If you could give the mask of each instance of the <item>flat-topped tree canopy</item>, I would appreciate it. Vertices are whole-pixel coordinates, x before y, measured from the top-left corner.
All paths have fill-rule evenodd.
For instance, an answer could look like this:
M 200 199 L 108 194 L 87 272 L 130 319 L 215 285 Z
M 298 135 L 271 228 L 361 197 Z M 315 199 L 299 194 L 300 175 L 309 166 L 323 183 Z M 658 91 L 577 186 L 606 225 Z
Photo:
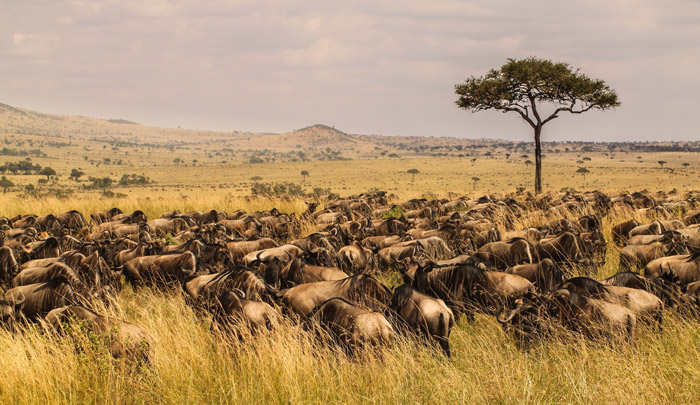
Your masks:
M 543 126 L 564 112 L 579 114 L 594 109 L 604 110 L 620 106 L 620 102 L 615 91 L 601 79 L 592 79 L 565 63 L 530 57 L 522 60 L 510 59 L 500 69 L 493 69 L 481 77 L 471 77 L 461 84 L 455 85 L 455 92 L 459 97 L 456 103 L 458 107 L 471 110 L 475 112 L 485 110 L 496 110 L 504 112 L 515 112 L 533 128 L 535 136 L 535 161 L 536 165 L 535 192 L 539 194 L 542 190 L 541 173 L 541 131 Z M 553 110 L 544 114 L 543 105 L 551 105 Z

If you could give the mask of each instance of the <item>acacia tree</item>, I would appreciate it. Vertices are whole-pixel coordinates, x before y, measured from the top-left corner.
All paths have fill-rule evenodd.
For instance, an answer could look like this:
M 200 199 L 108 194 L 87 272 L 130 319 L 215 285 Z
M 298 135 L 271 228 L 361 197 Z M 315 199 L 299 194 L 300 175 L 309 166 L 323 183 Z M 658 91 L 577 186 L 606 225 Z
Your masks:
M 6 193 L 8 188 L 13 187 L 14 187 L 14 183 L 10 180 L 5 177 L 7 176 L 2 176 L 0 179 L 0 187 L 4 188 L 3 189 L 3 194 L 5 194 Z
M 309 176 L 309 172 L 305 170 L 301 171 L 301 173 L 303 177 L 303 181 L 305 181 L 306 177 Z
M 587 168 L 583 167 L 581 167 L 575 172 L 583 175 L 583 176 L 585 182 L 586 174 L 587 174 L 591 173 L 590 172 Z
M 409 174 L 412 174 L 412 182 L 414 182 L 415 178 L 415 174 L 421 173 L 420 172 L 419 170 L 414 168 L 415 169 L 410 169 L 406 172 Z
M 579 114 L 594 109 L 606 110 L 620 105 L 617 95 L 603 80 L 590 78 L 565 63 L 557 63 L 547 60 L 530 57 L 522 60 L 510 59 L 501 68 L 492 70 L 482 77 L 471 77 L 461 84 L 455 85 L 455 92 L 459 97 L 456 102 L 457 106 L 475 112 L 485 110 L 492 110 L 517 113 L 534 130 L 535 146 L 535 193 L 542 193 L 541 168 L 541 135 L 543 126 L 564 112 Z

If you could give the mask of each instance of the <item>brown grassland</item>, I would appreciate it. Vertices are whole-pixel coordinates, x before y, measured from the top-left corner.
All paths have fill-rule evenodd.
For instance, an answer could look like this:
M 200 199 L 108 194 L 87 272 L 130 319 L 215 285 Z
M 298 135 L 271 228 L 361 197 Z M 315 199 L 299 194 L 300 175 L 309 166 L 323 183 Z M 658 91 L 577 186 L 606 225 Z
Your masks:
M 127 285 L 112 306 L 99 311 L 143 326 L 155 341 L 149 366 L 136 366 L 112 358 L 92 335 L 83 338 L 47 336 L 36 326 L 25 327 L 18 333 L 0 329 L 0 401 L 4 403 L 447 403 L 695 403 L 700 382 L 700 323 L 666 313 L 663 333 L 641 330 L 633 345 L 608 346 L 574 338 L 544 342 L 528 350 L 520 350 L 492 316 L 478 316 L 472 325 L 463 320 L 453 329 L 450 339 L 453 354 L 451 360 L 411 339 L 404 339 L 379 354 L 367 353 L 355 359 L 317 343 L 298 326 L 289 321 L 267 334 L 247 339 L 244 343 L 227 343 L 212 338 L 209 320 L 186 305 L 183 293 L 142 290 L 135 294 Z M 301 170 L 311 173 L 302 186 L 309 191 L 316 186 L 345 196 L 375 188 L 391 191 L 402 200 L 430 193 L 441 197 L 450 192 L 465 195 L 513 193 L 518 186 L 530 187 L 534 170 L 517 151 L 507 159 L 502 145 L 479 150 L 476 157 L 466 145 L 463 157 L 410 154 L 366 139 L 356 143 L 356 151 L 342 150 L 351 160 L 280 161 L 251 164 L 237 148 L 226 158 L 215 154 L 224 144 L 194 142 L 172 152 L 164 147 L 116 146 L 93 140 L 91 134 L 122 130 L 142 143 L 148 139 L 165 143 L 175 140 L 241 137 L 251 149 L 250 133 L 222 134 L 180 130 L 164 131 L 128 124 L 97 123 L 90 119 L 65 117 L 58 119 L 24 110 L 7 111 L 0 122 L 0 135 L 8 148 L 40 147 L 47 157 L 31 157 L 31 162 L 56 169 L 59 178 L 38 186 L 39 175 L 7 175 L 17 185 L 0 197 L 0 215 L 60 213 L 76 208 L 87 217 L 91 211 L 119 206 L 125 212 L 141 208 L 151 219 L 172 208 L 184 211 L 212 209 L 257 211 L 277 207 L 280 211 L 301 213 L 306 207 L 303 198 L 249 198 L 252 176 L 261 176 L 264 182 L 302 182 Z M 545 190 L 559 190 L 564 187 L 608 192 L 676 189 L 683 191 L 700 188 L 697 154 L 685 152 L 643 153 L 600 150 L 565 152 L 562 144 L 560 153 L 547 152 L 544 161 Z M 152 184 L 111 189 L 126 196 L 105 198 L 99 191 L 82 190 L 87 181 L 68 180 L 70 169 L 79 167 L 89 176 L 119 179 L 122 174 L 145 174 Z M 598 270 L 598 279 L 618 272 L 618 248 L 609 243 L 606 265 Z M 610 240 L 610 227 L 637 214 L 627 210 L 607 216 L 603 222 L 605 237 Z M 24 187 L 30 183 L 40 190 L 75 190 L 66 198 L 47 193 L 28 196 Z M 399 279 L 396 274 L 385 274 L 381 281 L 394 286 Z M 574 171 L 583 165 L 591 171 L 585 179 Z M 103 164 L 105 158 L 124 161 L 123 165 Z M 406 171 L 413 167 L 419 170 L 414 182 Z M 0 163 L 25 159 L 2 155 Z M 47 142 L 66 141 L 70 146 L 50 146 Z M 179 156 L 187 165 L 172 162 Z M 20 123 L 23 115 L 31 125 Z M 584 165 L 575 161 L 588 157 Z

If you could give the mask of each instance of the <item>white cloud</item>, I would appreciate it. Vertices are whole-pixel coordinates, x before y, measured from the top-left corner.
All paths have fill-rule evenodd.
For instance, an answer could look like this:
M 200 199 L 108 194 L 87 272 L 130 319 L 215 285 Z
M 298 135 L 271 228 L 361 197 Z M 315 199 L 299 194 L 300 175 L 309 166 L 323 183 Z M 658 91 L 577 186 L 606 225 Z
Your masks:
M 692 108 L 699 79 L 695 71 L 700 57 L 700 2 L 672 0 L 666 2 L 618 0 L 579 2 L 543 1 L 524 3 L 501 0 L 487 2 L 448 0 L 402 2 L 367 0 L 341 4 L 317 0 L 294 2 L 279 0 L 153 0 L 59 0 L 51 2 L 6 2 L 0 15 L 0 73 L 4 102 L 50 111 L 112 117 L 115 110 L 136 121 L 165 125 L 207 126 L 226 129 L 283 131 L 325 121 L 350 132 L 416 135 L 485 136 L 528 139 L 516 118 L 504 119 L 502 114 L 471 114 L 454 108 L 453 84 L 501 65 L 509 57 L 536 56 L 566 61 L 590 75 L 604 79 L 619 92 L 624 106 L 616 112 L 562 118 L 546 133 L 553 138 L 638 139 L 687 136 L 697 137 Z M 650 123 L 652 119 L 668 128 L 662 133 Z

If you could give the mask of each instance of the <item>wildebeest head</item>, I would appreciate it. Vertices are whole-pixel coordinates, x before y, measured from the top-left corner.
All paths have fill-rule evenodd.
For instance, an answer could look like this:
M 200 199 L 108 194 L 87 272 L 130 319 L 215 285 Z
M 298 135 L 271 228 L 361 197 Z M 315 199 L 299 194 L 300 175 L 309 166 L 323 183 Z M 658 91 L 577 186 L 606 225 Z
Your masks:
M 11 320 L 16 319 L 17 314 L 20 312 L 25 300 L 25 295 L 19 292 L 19 295 L 8 300 L 0 300 L 0 320 L 2 323 L 6 323 Z

